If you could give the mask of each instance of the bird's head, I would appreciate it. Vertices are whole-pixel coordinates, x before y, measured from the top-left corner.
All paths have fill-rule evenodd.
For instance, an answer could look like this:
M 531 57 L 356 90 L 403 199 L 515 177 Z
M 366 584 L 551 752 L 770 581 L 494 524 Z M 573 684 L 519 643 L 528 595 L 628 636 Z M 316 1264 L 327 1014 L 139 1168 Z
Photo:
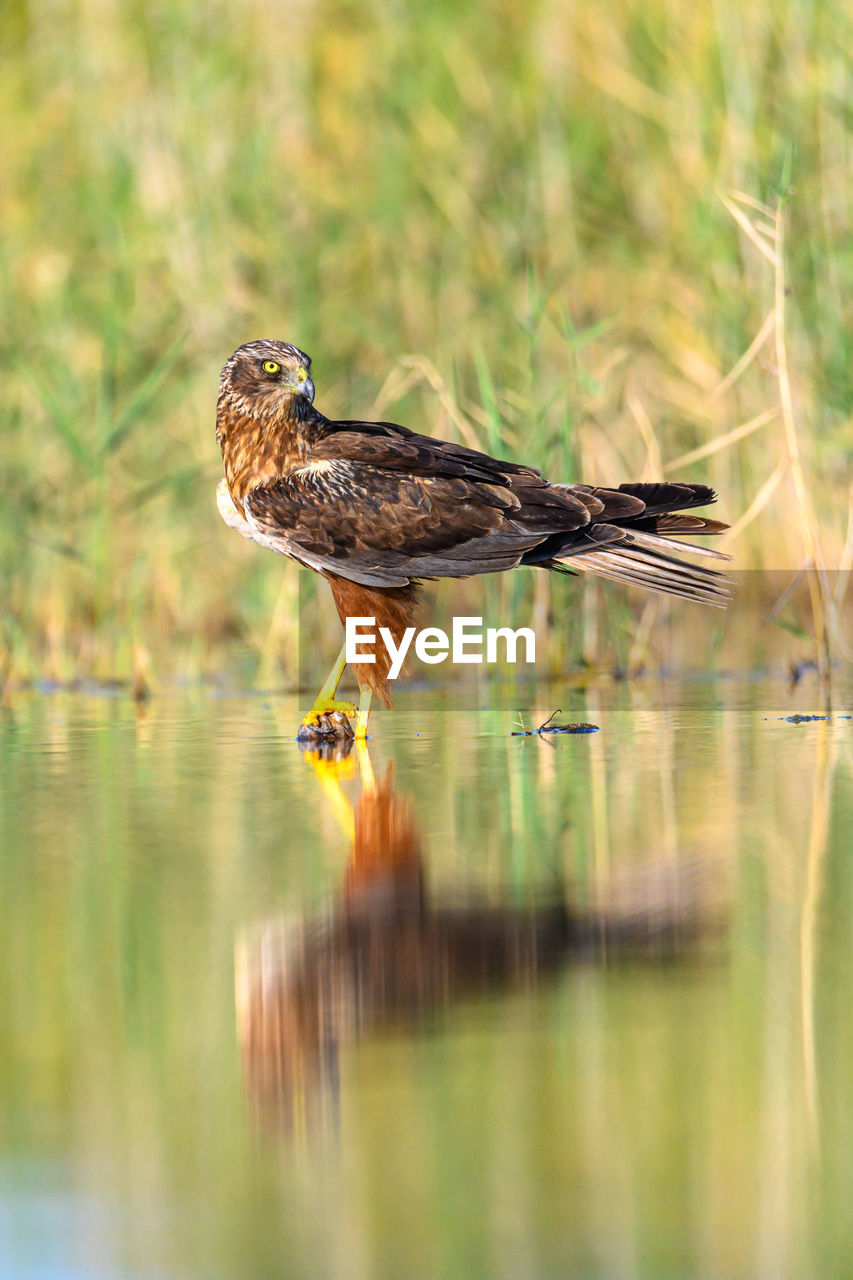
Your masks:
M 302 417 L 314 400 L 314 384 L 309 375 L 310 357 L 293 345 L 275 340 L 257 340 L 245 344 L 237 349 L 221 370 L 219 403 L 230 402 L 231 407 L 251 417 L 281 416 Z

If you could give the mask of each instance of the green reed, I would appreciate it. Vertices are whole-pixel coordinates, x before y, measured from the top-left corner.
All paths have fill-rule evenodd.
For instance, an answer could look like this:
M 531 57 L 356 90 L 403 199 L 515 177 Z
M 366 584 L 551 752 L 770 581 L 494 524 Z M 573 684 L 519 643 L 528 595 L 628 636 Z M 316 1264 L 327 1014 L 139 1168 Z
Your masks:
M 387 0 L 323 0 L 277 17 L 261 4 L 102 6 L 79 0 L 57 7 L 11 0 L 0 108 L 6 128 L 0 163 L 0 277 L 5 375 L 0 385 L 5 518 L 0 525 L 0 638 L 5 676 L 216 672 L 241 654 L 245 671 L 291 679 L 298 645 L 298 571 L 239 542 L 219 523 L 211 496 L 220 469 L 212 423 L 218 367 L 239 342 L 262 335 L 288 337 L 313 354 L 320 409 L 343 416 L 364 415 L 387 387 L 383 415 L 537 464 L 558 478 L 605 482 L 648 475 L 735 432 L 732 442 L 677 470 L 720 489 L 722 517 L 737 522 L 789 455 L 790 433 L 780 412 L 777 362 L 772 339 L 726 384 L 773 304 L 773 275 L 722 201 L 735 189 L 773 206 L 786 157 L 791 157 L 785 235 L 787 357 L 811 523 L 787 470 L 767 503 L 731 545 L 740 568 L 799 570 L 819 555 L 826 567 L 847 566 L 853 346 L 846 308 L 851 286 L 849 18 L 828 2 L 681 7 L 672 1 L 458 7 L 445 3 L 405 14 Z M 567 654 L 612 661 L 611 625 L 594 624 L 579 591 L 520 575 L 487 587 L 497 608 L 517 622 L 535 601 L 565 633 Z M 610 594 L 603 601 L 644 650 L 644 601 Z M 337 623 L 318 603 L 321 634 Z M 812 632 L 809 608 L 793 622 Z

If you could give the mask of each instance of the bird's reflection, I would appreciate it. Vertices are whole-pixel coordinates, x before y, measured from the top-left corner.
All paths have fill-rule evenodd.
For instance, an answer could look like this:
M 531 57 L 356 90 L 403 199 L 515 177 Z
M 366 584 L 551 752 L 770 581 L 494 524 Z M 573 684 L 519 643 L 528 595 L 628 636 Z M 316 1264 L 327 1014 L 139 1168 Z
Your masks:
M 305 753 L 350 841 L 340 894 L 318 912 L 270 920 L 242 937 L 237 948 L 237 1011 L 246 1090 L 266 1121 L 276 1119 L 286 1126 L 328 1122 L 336 1114 L 338 1053 L 347 1042 L 436 1017 L 462 999 L 533 987 L 575 962 L 662 961 L 692 954 L 699 943 L 719 933 L 720 918 L 694 876 L 687 887 L 651 864 L 614 889 L 610 905 L 576 911 L 563 891 L 531 906 L 444 901 L 429 894 L 421 837 L 410 798 L 395 789 L 393 765 L 377 780 L 365 743 Z M 340 782 L 356 774 L 356 760 L 362 787 L 354 808 L 346 798 Z

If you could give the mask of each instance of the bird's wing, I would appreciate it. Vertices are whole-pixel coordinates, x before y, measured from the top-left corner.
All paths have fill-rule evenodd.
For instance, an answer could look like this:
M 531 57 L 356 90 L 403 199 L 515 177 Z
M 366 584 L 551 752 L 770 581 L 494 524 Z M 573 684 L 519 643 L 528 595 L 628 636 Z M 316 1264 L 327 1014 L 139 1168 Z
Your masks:
M 271 485 L 253 489 L 243 503 L 245 517 L 256 538 L 317 569 L 329 571 L 365 585 L 399 586 L 415 578 L 459 577 L 513 568 L 525 553 L 554 531 L 578 528 L 589 522 L 592 501 L 564 486 L 550 486 L 538 472 L 383 424 L 346 424 L 313 443 L 308 463 Z
M 547 485 L 539 471 L 529 466 L 498 459 L 458 444 L 419 434 L 398 424 L 388 422 L 334 421 L 324 419 L 311 446 L 311 460 L 332 459 L 348 459 L 377 465 L 390 469 L 404 469 L 410 474 L 462 476 L 468 479 L 508 485 L 513 477 L 522 477 Z

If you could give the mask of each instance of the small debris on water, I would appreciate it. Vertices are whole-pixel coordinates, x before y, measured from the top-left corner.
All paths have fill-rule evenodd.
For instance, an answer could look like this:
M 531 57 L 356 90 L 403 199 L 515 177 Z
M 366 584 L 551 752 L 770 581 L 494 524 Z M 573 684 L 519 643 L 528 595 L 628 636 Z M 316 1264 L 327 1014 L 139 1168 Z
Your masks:
M 807 714 L 798 713 L 790 716 L 781 717 L 781 720 L 788 723 L 799 724 L 817 721 L 827 721 L 833 718 L 829 715 Z
M 555 717 L 562 714 L 562 709 L 557 709 L 536 729 L 528 729 L 520 718 L 521 728 L 512 732 L 510 736 L 530 736 L 552 734 L 577 734 L 592 733 L 600 731 L 600 727 L 590 723 L 576 722 L 565 724 L 552 724 Z

